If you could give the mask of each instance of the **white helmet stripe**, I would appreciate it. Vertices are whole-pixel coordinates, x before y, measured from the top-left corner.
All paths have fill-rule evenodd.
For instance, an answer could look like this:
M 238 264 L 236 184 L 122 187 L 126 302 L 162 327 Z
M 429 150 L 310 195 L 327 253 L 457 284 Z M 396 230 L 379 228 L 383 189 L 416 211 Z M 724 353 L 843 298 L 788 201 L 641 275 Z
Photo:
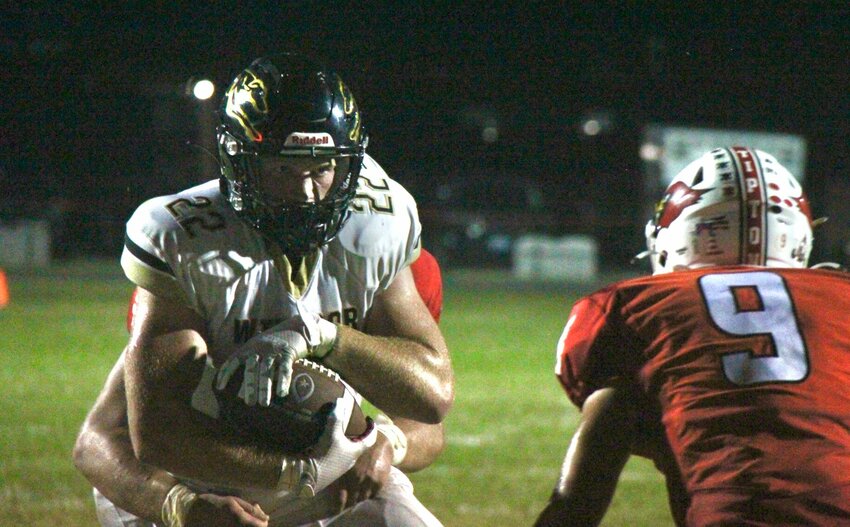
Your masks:
M 739 261 L 751 265 L 765 265 L 766 259 L 767 234 L 766 207 L 767 200 L 766 193 L 766 186 L 762 170 L 756 155 L 751 149 L 742 147 L 732 147 L 733 157 L 738 165 L 740 175 L 742 207 L 741 212 L 744 216 L 741 223 L 741 247 L 743 258 Z

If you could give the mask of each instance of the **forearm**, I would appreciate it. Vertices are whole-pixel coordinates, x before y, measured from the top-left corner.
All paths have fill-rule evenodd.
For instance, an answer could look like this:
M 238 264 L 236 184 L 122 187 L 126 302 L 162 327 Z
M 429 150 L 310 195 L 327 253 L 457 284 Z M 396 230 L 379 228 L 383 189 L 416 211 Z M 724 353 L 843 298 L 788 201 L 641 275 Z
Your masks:
M 177 409 L 150 412 L 148 424 L 140 423 L 140 427 L 151 429 L 136 448 L 140 459 L 161 467 L 178 476 L 220 486 L 241 488 L 252 487 L 271 489 L 276 487 L 280 479 L 283 459 L 283 454 L 269 449 L 265 449 L 249 440 L 223 430 L 224 424 L 219 424 L 214 427 L 201 425 L 195 410 L 182 405 Z M 179 423 L 174 422 L 175 418 L 179 419 L 183 415 Z
M 142 461 L 162 468 L 179 476 L 225 486 L 275 488 L 280 477 L 282 454 L 270 449 L 265 449 L 248 438 L 227 430 L 222 424 L 194 409 L 190 403 L 192 394 L 201 376 L 205 361 L 203 341 L 191 332 L 176 332 L 150 340 L 145 346 L 133 345 L 128 348 L 125 375 L 126 379 L 129 429 L 135 454 Z
M 166 471 L 141 462 L 134 456 L 129 434 L 126 428 L 107 431 L 83 430 L 75 448 L 74 457 L 77 467 L 100 492 L 116 506 L 148 522 L 164 525 L 164 503 L 170 492 L 179 481 Z M 225 505 L 230 498 L 216 496 L 220 504 L 210 501 L 213 495 L 207 494 L 182 510 L 184 525 L 234 525 L 238 515 Z
M 344 378 L 368 400 L 387 413 L 427 423 L 440 423 L 453 402 L 453 376 L 447 352 L 441 338 L 438 349 L 412 339 L 400 337 L 386 337 L 369 335 L 348 327 L 341 326 L 336 347 L 322 360 L 325 365 L 343 374 Z
M 84 422 L 74 448 L 73 455 L 75 466 L 103 495 L 117 506 L 139 517 L 159 523 L 162 504 L 171 487 L 177 482 L 175 478 L 163 470 L 142 463 L 135 457 L 130 439 L 127 423 L 125 390 L 124 385 L 124 356 L 122 355 L 114 366 L 98 399 Z
M 92 485 L 117 506 L 139 517 L 152 522 L 160 522 L 162 505 L 169 491 L 178 480 L 165 471 L 140 462 L 134 455 L 126 428 L 109 431 L 100 431 L 86 427 L 81 433 L 74 451 L 74 461 L 76 466 Z
M 598 389 L 585 401 L 580 422 L 571 440 L 562 467 L 560 477 L 549 503 L 537 520 L 536 527 L 577 525 L 583 526 L 598 525 L 602 520 L 614 494 L 620 474 L 628 458 L 635 433 L 635 422 L 630 399 L 632 395 L 628 390 L 609 388 Z

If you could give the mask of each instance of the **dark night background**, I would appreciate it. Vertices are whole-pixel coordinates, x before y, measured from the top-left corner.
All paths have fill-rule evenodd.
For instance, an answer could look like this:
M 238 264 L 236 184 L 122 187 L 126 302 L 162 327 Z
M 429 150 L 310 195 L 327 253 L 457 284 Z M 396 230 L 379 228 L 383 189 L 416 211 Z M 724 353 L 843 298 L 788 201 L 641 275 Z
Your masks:
M 369 152 L 418 198 L 424 219 L 441 185 L 471 184 L 480 198 L 513 181 L 542 188 L 543 212 L 554 218 L 561 233 L 590 233 L 600 240 L 605 265 L 620 266 L 643 247 L 643 169 L 638 153 L 644 125 L 654 123 L 799 134 L 808 141 L 805 181 L 815 214 L 831 217 L 817 232 L 814 259 L 848 260 L 844 247 L 850 240 L 850 190 L 848 138 L 850 127 L 850 11 L 843 3 L 740 2 L 736 3 L 673 3 L 467 2 L 403 2 L 345 4 L 336 2 L 216 3 L 214 8 L 151 3 L 147 8 L 103 7 L 88 3 L 50 3 L 49 7 L 6 9 L 0 15 L 0 85 L 5 96 L 0 108 L 0 222 L 33 217 L 50 219 L 54 225 L 54 258 L 120 255 L 124 221 L 143 199 L 189 186 L 212 174 L 209 159 L 186 141 L 209 147 L 213 132 L 211 114 L 227 82 L 257 55 L 296 49 L 315 55 L 339 71 L 358 98 L 371 139 Z M 185 95 L 184 86 L 191 77 L 208 76 L 218 84 L 215 102 L 201 103 Z M 609 116 L 611 127 L 595 137 L 583 135 L 579 126 L 594 111 Z M 496 123 L 498 141 L 482 142 L 482 123 Z M 437 243 L 438 227 L 425 231 L 426 246 Z

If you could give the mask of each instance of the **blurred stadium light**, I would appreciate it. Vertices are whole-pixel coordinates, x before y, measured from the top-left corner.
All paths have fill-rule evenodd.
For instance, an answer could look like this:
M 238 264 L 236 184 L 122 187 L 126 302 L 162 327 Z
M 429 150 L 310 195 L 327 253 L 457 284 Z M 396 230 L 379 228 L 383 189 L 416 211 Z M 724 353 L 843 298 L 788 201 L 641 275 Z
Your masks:
M 583 135 L 592 137 L 612 132 L 615 127 L 614 117 L 611 111 L 603 109 L 587 110 L 581 119 L 580 130 Z
M 482 130 L 482 140 L 486 143 L 495 143 L 498 139 L 499 134 L 497 125 L 494 119 L 492 123 L 485 123 L 485 124 Z
M 479 131 L 481 140 L 485 143 L 491 144 L 497 142 L 499 138 L 499 120 L 496 111 L 493 107 L 486 105 L 471 105 L 462 110 L 459 116 L 461 121 L 467 126 Z
M 215 91 L 215 86 L 213 82 L 207 79 L 201 79 L 193 83 L 192 89 L 192 93 L 197 100 L 207 100 L 211 98 Z
M 599 134 L 602 129 L 600 122 L 596 119 L 589 119 L 583 123 L 582 129 L 585 135 L 591 136 L 595 136 Z
M 191 97 L 199 101 L 205 101 L 210 99 L 215 93 L 215 83 L 209 79 L 204 77 L 193 76 L 185 81 L 183 91 L 186 96 Z
M 660 146 L 651 142 L 646 142 L 641 145 L 639 154 L 641 159 L 645 162 L 653 162 L 657 161 L 661 155 L 662 151 Z

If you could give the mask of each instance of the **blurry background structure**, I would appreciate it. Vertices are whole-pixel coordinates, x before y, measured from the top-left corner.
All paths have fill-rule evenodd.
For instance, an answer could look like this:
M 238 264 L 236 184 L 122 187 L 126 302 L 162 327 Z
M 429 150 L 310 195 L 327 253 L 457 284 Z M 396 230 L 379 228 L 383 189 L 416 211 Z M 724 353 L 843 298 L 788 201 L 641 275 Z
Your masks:
M 193 8 L 154 3 L 147 9 L 88 7 L 86 2 L 51 2 L 48 7 L 3 8 L 0 25 L 0 232 L 31 225 L 49 226 L 50 260 L 94 256 L 119 257 L 126 218 L 142 200 L 218 176 L 211 156 L 215 112 L 224 85 L 255 56 L 283 50 L 300 50 L 317 56 L 338 70 L 358 97 L 371 138 L 369 152 L 419 200 L 425 243 L 447 267 L 505 267 L 521 234 L 589 236 L 596 242 L 601 267 L 623 268 L 642 247 L 648 201 L 657 197 L 648 163 L 660 153 L 643 143 L 658 126 L 780 134 L 801 140 L 805 183 L 816 215 L 832 218 L 818 230 L 814 260 L 850 261 L 850 9 L 842 2 L 781 3 L 763 2 L 690 4 L 670 8 L 667 2 L 582 3 L 576 2 L 323 2 L 288 1 L 240 3 L 224 2 Z M 209 79 L 217 89 L 211 99 L 199 100 L 190 90 L 199 79 Z M 27 229 L 35 245 L 43 231 Z

